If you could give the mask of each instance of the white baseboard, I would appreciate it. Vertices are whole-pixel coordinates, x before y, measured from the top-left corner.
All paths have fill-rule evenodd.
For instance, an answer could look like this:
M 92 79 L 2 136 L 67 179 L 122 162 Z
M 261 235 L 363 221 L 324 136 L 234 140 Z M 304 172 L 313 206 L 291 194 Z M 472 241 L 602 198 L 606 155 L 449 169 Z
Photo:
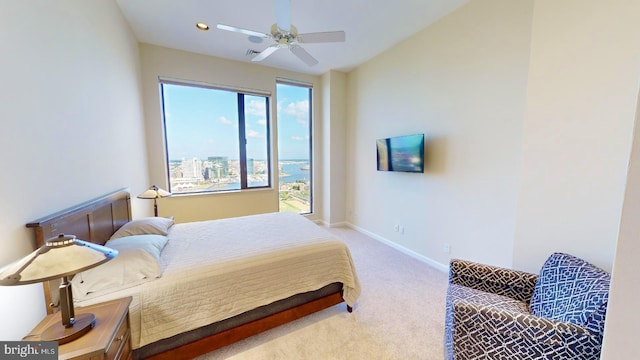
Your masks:
M 443 272 L 448 273 L 449 271 L 449 266 L 440 263 L 414 251 L 402 246 L 383 237 L 348 222 L 345 222 L 340 224 L 347 226 L 374 239 L 399 251 L 403 253 L 427 264 Z
M 350 227 L 350 225 L 348 222 L 344 221 L 330 224 L 325 221 L 321 219 L 317 219 L 319 220 L 312 220 L 317 224 L 326 227 L 330 228 L 337 227 Z

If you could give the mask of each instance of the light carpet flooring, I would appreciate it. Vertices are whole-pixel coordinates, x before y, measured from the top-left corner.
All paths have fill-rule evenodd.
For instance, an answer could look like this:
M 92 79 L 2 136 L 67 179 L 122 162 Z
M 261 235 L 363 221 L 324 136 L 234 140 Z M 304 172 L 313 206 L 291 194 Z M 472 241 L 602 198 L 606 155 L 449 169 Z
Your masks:
M 443 359 L 443 335 L 445 298 L 447 283 L 447 274 L 356 231 L 349 228 L 340 227 L 327 229 L 349 246 L 362 287 L 362 294 L 355 306 L 353 313 L 348 313 L 343 303 L 199 357 L 198 360 L 228 359 L 236 360 L 267 359 L 343 359 L 347 360 L 368 359 Z

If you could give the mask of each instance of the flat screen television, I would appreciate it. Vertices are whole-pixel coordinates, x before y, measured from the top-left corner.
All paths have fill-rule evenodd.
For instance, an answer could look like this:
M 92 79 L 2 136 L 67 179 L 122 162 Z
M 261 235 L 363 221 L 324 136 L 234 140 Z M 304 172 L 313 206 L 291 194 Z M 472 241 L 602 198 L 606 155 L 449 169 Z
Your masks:
M 377 154 L 377 171 L 390 171 L 424 173 L 424 134 L 415 134 L 381 139 L 376 140 Z

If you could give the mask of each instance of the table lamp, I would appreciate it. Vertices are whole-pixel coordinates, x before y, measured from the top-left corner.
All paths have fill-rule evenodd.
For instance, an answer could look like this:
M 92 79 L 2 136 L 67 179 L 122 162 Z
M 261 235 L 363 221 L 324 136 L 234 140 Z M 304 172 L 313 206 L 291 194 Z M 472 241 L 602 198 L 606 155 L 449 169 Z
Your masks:
M 157 198 L 161 198 L 171 196 L 171 194 L 165 190 L 159 188 L 155 185 L 152 185 L 151 187 L 136 197 L 142 199 L 154 199 L 154 216 L 158 217 Z
M 62 344 L 75 340 L 89 331 L 95 324 L 95 315 L 88 313 L 82 313 L 76 316 L 74 312 L 72 291 L 69 277 L 74 274 L 92 268 L 108 261 L 118 255 L 117 250 L 77 239 L 72 235 L 61 235 L 46 240 L 44 245 L 25 257 L 0 269 L 0 285 L 23 285 L 47 281 L 61 278 L 60 290 L 60 307 L 62 322 L 53 324 L 42 333 L 41 339 L 47 341 L 57 341 Z

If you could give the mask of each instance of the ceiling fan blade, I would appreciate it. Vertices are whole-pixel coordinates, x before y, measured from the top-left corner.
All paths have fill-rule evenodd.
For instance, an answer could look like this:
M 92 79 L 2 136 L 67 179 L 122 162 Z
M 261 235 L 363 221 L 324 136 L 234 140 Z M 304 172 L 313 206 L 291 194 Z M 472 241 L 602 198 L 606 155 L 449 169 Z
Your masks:
M 243 34 L 250 36 L 254 36 L 262 38 L 271 38 L 271 36 L 266 34 L 246 29 L 234 27 L 232 26 L 222 24 L 218 24 L 217 27 L 218 29 L 223 30 L 235 32 Z
M 329 32 L 318 32 L 302 34 L 297 34 L 297 40 L 302 43 L 315 43 L 338 42 L 344 42 L 346 39 L 346 35 L 344 31 L 333 31 Z
M 306 50 L 301 47 L 296 45 L 291 45 L 290 48 L 291 52 L 299 58 L 308 65 L 311 66 L 318 64 L 318 60 L 317 60 L 309 54 Z
M 290 0 L 275 0 L 275 7 L 276 21 L 278 28 L 286 32 L 290 32 L 291 22 L 291 13 L 290 11 L 291 7 Z
M 274 52 L 279 48 L 278 45 L 272 45 L 261 52 L 252 59 L 252 61 L 256 62 L 261 61 L 263 60 Z

